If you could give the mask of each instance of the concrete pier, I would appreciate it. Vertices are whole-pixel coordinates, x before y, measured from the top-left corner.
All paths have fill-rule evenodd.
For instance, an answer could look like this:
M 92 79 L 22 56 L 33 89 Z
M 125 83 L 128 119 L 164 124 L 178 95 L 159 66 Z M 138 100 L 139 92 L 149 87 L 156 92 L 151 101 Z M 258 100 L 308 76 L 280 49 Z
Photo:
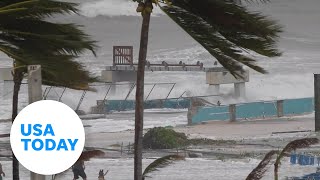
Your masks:
M 221 67 L 217 67 L 207 68 L 200 66 L 164 66 L 155 65 L 151 66 L 146 66 L 144 71 L 152 71 L 150 72 L 159 71 L 189 71 L 206 72 L 206 83 L 209 84 L 210 88 L 213 92 L 212 93 L 216 94 L 220 94 L 220 84 L 234 84 L 235 92 L 235 97 L 245 97 L 245 82 L 249 82 L 249 71 L 247 70 L 238 73 L 242 75 L 243 78 L 236 78 L 229 72 L 225 68 Z M 116 65 L 114 66 L 107 66 L 106 69 L 101 72 L 101 81 L 110 83 L 123 82 L 135 82 L 137 76 L 136 72 L 137 72 L 137 65 Z M 115 93 L 116 91 L 115 87 L 112 87 L 111 92 Z
M 209 84 L 209 89 L 211 92 L 211 94 L 219 95 L 220 91 L 220 85 L 218 84 Z
M 243 78 L 235 78 L 230 72 L 224 71 L 218 72 L 214 72 L 208 71 L 210 72 L 206 72 L 206 83 L 213 87 L 214 91 L 214 93 L 219 92 L 220 85 L 223 84 L 234 84 L 234 94 L 236 98 L 243 97 L 247 96 L 246 95 L 245 86 L 245 82 L 249 82 L 249 71 L 245 71 L 242 73 L 239 71 L 238 73 L 242 75 Z
M 246 95 L 245 87 L 245 83 L 243 82 L 241 83 L 234 83 L 234 89 L 235 97 L 237 98 L 241 97 L 245 97 Z

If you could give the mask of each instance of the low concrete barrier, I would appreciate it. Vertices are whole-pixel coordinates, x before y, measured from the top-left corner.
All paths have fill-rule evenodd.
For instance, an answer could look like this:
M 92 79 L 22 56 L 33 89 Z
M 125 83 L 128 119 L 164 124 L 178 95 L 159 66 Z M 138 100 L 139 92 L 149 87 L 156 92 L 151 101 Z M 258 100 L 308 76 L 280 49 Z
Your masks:
M 163 100 L 165 99 L 157 100 L 149 100 L 145 101 L 144 106 L 145 109 L 165 108 L 172 109 L 186 109 L 190 107 L 190 99 L 184 98 L 180 98 L 182 99 L 169 99 Z M 113 111 L 125 111 L 134 110 L 135 108 L 135 100 L 106 100 L 102 102 L 99 103 L 104 105 L 98 107 L 101 107 L 100 108 L 99 110 L 105 113 L 109 113 Z
M 227 106 L 195 106 L 194 104 L 189 108 L 188 117 L 188 125 L 196 124 L 208 121 L 216 120 L 233 121 L 244 119 L 255 119 L 273 117 L 279 117 L 291 115 L 301 115 L 311 113 L 314 111 L 314 98 L 302 98 L 300 99 L 292 99 L 272 101 L 258 102 L 247 103 L 226 105 Z

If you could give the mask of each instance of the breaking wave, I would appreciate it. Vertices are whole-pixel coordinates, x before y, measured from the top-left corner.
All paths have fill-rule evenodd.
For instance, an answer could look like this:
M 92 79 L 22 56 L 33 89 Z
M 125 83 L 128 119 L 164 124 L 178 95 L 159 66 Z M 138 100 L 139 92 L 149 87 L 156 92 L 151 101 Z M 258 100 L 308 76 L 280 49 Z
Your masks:
M 111 16 L 109 17 L 118 16 L 140 16 L 140 14 L 136 12 L 137 3 L 130 0 L 101 0 L 99 1 L 82 3 L 80 6 L 81 14 L 88 17 L 95 17 L 100 15 L 103 16 Z M 155 6 L 152 15 L 154 16 L 158 16 L 163 14 L 159 8 Z

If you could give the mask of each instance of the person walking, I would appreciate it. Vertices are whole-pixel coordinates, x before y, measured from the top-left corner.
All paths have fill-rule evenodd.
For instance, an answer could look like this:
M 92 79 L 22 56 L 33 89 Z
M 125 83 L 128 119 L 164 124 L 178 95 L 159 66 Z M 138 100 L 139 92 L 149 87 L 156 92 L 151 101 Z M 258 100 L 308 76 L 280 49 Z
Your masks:
M 84 180 L 88 179 L 87 178 L 85 171 L 84 172 L 85 168 L 84 161 L 82 160 L 78 160 L 72 167 L 73 175 L 74 173 L 74 178 L 73 180 L 79 179 L 79 176 Z
M 0 162 L 0 180 L 4 179 L 2 177 L 5 177 L 5 174 L 2 168 L 2 164 Z M 2 176 L 2 175 L 3 175 L 4 176 Z

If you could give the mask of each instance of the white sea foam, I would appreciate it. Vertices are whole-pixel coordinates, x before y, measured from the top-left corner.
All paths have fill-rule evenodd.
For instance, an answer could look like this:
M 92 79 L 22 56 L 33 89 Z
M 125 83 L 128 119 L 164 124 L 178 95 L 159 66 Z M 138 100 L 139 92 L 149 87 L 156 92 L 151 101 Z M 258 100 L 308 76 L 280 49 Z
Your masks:
M 215 160 L 199 158 L 191 159 L 188 158 L 184 161 L 178 161 L 167 167 L 161 169 L 150 174 L 153 180 L 192 180 L 197 179 L 201 180 L 208 179 L 231 180 L 238 179 L 245 179 L 252 170 L 261 161 L 257 159 L 231 160 Z M 109 170 L 107 177 L 108 179 L 127 180 L 132 179 L 133 169 L 133 159 L 127 159 L 123 158 L 119 159 L 96 159 L 94 158 L 89 161 L 86 161 L 86 172 L 89 179 L 95 179 L 97 175 L 97 170 L 100 169 L 105 168 Z M 287 176 L 291 177 L 296 176 L 298 177 L 307 174 L 315 172 L 315 166 L 308 166 L 290 165 L 288 157 L 283 159 L 281 167 L 280 179 L 284 179 Z M 73 176 L 71 169 L 69 169 L 56 177 L 57 180 L 68 179 Z M 21 179 L 24 180 L 28 179 L 29 171 L 22 166 L 20 166 Z M 273 179 L 273 169 L 269 167 L 263 179 Z M 2 161 L 3 169 L 10 169 L 11 162 L 7 161 Z M 154 160 L 152 159 L 143 159 L 143 166 L 144 168 Z M 6 171 L 6 178 L 11 180 L 12 176 L 11 171 Z
M 288 8 L 286 1 L 276 0 L 269 4 L 263 4 L 260 8 L 277 19 L 282 20 L 280 23 L 286 25 L 285 32 L 280 41 L 280 46 L 284 53 L 281 57 L 271 59 L 259 57 L 259 64 L 270 72 L 270 74 L 264 75 L 258 74 L 253 71 L 250 74 L 250 80 L 246 85 L 247 98 L 233 99 L 233 85 L 221 85 L 221 89 L 222 96 L 218 98 L 213 98 L 212 102 L 219 100 L 224 104 L 240 102 L 263 100 L 295 98 L 309 97 L 313 97 L 313 73 L 319 73 L 320 62 L 319 64 L 320 55 L 319 51 L 320 43 L 319 35 L 313 30 L 320 25 L 300 20 L 298 24 L 296 19 L 305 16 L 293 13 L 291 8 L 302 6 L 306 8 L 306 11 L 318 12 L 313 10 L 318 4 L 319 0 L 307 0 L 308 3 L 297 1 Z M 194 64 L 198 61 L 203 62 L 206 67 L 212 67 L 215 60 L 206 50 L 198 45 L 188 36 L 181 31 L 168 19 L 167 22 L 165 15 L 154 19 L 150 32 L 150 51 L 148 51 L 148 60 L 154 63 L 164 61 L 171 63 L 175 63 L 182 61 L 190 64 Z M 107 65 L 111 65 L 112 53 L 112 45 L 129 43 L 134 45 L 135 55 L 137 55 L 138 43 L 139 38 L 135 36 L 139 32 L 138 27 L 134 26 L 138 21 L 127 21 L 132 18 L 111 18 L 106 21 L 105 18 L 82 18 L 78 21 L 86 25 L 90 33 L 94 35 L 96 39 L 100 41 L 102 49 L 98 53 L 99 60 L 92 58 L 91 54 L 87 56 L 81 56 L 81 60 L 87 67 L 89 71 L 100 75 L 100 71 Z M 146 82 L 173 82 L 177 84 L 168 98 L 179 97 L 184 91 L 188 91 L 190 95 L 207 95 L 214 94 L 206 83 L 204 73 L 192 72 L 148 72 L 146 75 Z M 136 4 L 128 0 L 93 0 L 85 2 L 83 0 L 80 8 L 84 16 L 93 17 L 101 15 L 106 16 L 140 16 L 135 12 Z M 97 94 L 88 92 L 80 108 L 86 110 L 96 104 L 96 100 L 103 99 L 108 87 L 101 87 Z M 83 92 L 68 90 L 63 97 L 62 101 L 75 109 Z M 11 113 L 11 103 L 8 99 L 12 98 L 11 94 L 4 97 L 0 96 L 0 118 L 9 118 Z M 170 90 L 172 85 L 158 85 L 151 94 L 149 99 L 156 98 L 165 98 Z M 129 91 L 129 86 L 118 88 L 118 92 L 113 96 L 108 95 L 107 99 L 124 99 Z M 13 63 L 0 52 L 0 66 L 7 66 Z M 55 88 L 51 91 L 50 95 L 52 99 L 59 99 L 59 94 L 64 90 Z M 27 103 L 27 94 L 21 91 L 20 103 Z M 152 84 L 146 87 L 146 95 L 151 90 Z M 135 89 L 128 98 L 134 99 Z M 310 32 L 314 32 L 309 35 L 304 35 Z M 0 85 L 0 91 L 2 91 L 1 84 Z
M 83 15 L 89 17 L 95 17 L 100 15 L 105 16 L 111 16 L 109 17 L 116 16 L 140 16 L 140 14 L 136 12 L 137 4 L 137 3 L 130 0 L 99 0 L 101 1 L 89 2 L 88 2 L 81 4 L 80 8 L 82 16 Z M 159 8 L 155 6 L 152 15 L 158 15 L 163 14 Z

